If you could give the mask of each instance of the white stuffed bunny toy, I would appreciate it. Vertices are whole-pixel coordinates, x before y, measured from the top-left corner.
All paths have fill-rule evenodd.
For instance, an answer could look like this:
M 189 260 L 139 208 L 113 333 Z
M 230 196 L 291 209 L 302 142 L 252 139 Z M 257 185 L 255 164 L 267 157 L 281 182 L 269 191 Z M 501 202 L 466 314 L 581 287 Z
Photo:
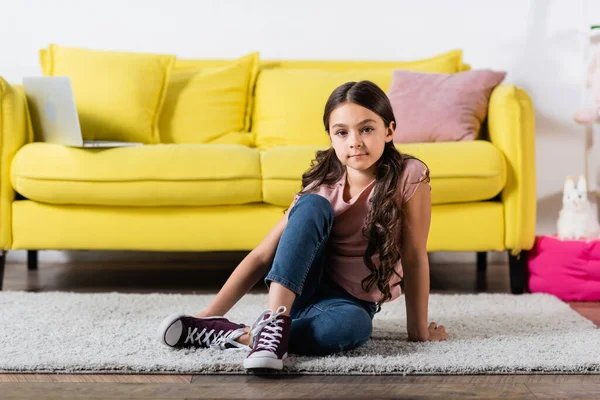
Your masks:
M 577 240 L 581 239 L 586 240 L 591 239 L 600 238 L 600 225 L 595 217 L 592 206 L 587 196 L 587 184 L 584 176 L 580 176 L 576 186 L 574 181 L 571 177 L 567 177 L 564 185 L 563 198 L 563 206 L 560 212 L 557 223 L 558 237 L 562 240 Z

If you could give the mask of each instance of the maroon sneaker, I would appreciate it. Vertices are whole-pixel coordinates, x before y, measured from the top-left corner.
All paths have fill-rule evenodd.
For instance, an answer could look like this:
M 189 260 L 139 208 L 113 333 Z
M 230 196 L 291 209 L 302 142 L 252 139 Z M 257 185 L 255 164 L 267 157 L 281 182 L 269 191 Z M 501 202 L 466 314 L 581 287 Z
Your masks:
M 223 317 L 211 317 L 199 318 L 181 314 L 172 314 L 163 320 L 158 329 L 159 339 L 162 343 L 172 348 L 211 348 L 224 350 L 231 349 L 250 350 L 249 346 L 240 343 L 235 340 L 245 333 L 244 329 L 246 325 L 233 323 Z
M 280 370 L 283 368 L 283 362 L 287 357 L 287 351 L 292 321 L 290 317 L 282 314 L 286 311 L 286 306 L 280 306 L 274 314 L 272 310 L 265 310 L 255 321 L 252 326 L 251 331 L 253 347 L 252 350 L 244 361 L 244 369 L 262 368 Z

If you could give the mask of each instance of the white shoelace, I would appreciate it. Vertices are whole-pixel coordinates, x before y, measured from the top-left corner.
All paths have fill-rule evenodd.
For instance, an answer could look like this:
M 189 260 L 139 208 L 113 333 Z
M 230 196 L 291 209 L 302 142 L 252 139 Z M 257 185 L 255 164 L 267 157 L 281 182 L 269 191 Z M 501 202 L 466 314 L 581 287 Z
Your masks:
M 188 333 L 184 343 L 191 342 L 193 345 L 195 342 L 202 343 L 207 347 L 223 350 L 229 350 L 226 346 L 228 344 L 234 346 L 234 349 L 247 349 L 247 346 L 237 342 L 235 340 L 245 333 L 244 328 L 240 328 L 235 330 L 223 331 L 219 331 L 216 335 L 214 329 L 209 331 L 205 328 L 200 332 L 198 334 L 198 328 L 194 328 L 188 327 Z
M 253 340 L 252 339 L 254 345 L 254 339 L 264 328 L 267 332 L 263 332 L 259 340 L 257 349 L 263 349 L 275 352 L 282 336 L 282 328 L 283 320 L 277 320 L 277 317 L 286 311 L 286 306 L 279 306 L 275 313 L 271 310 L 266 310 L 256 319 L 252 325 L 251 333 Z M 270 315 L 267 319 L 263 319 L 266 315 Z
M 235 341 L 246 332 L 243 327 L 235 330 L 230 331 L 226 334 L 217 339 L 210 347 L 214 349 L 230 351 L 228 350 L 250 350 L 249 346 Z M 228 344 L 234 347 L 227 347 Z

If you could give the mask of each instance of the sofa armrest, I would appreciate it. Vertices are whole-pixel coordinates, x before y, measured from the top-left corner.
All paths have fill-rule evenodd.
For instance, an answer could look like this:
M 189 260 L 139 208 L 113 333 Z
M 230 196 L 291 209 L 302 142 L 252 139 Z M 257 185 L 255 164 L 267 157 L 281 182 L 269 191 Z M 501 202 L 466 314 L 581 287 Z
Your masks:
M 10 177 L 12 160 L 16 152 L 28 142 L 32 140 L 32 131 L 25 94 L 21 86 L 11 85 L 0 77 L 0 249 L 9 249 L 12 242 L 12 203 L 15 198 L 15 192 L 12 187 Z
M 504 153 L 507 169 L 507 178 L 505 187 L 500 195 L 504 206 L 505 232 L 505 248 L 510 249 L 512 254 L 516 255 L 522 250 L 528 250 L 532 248 L 535 239 L 536 221 L 535 118 L 533 105 L 530 97 L 526 92 L 512 85 L 500 85 L 494 89 L 491 95 L 488 112 L 488 129 L 490 141 Z

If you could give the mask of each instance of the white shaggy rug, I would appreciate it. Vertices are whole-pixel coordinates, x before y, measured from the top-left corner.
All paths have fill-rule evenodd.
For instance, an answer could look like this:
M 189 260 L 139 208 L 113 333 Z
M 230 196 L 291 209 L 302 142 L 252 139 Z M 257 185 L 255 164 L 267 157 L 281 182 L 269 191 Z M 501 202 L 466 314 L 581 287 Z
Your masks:
M 478 294 L 474 295 L 432 295 L 430 299 L 430 318 L 446 326 L 450 336 L 449 341 L 437 343 L 410 343 L 406 341 L 404 297 L 385 305 L 374 321 L 374 331 L 371 340 L 360 349 L 328 357 L 298 357 L 290 355 L 282 373 L 322 374 L 468 374 L 491 373 L 600 373 L 600 330 L 555 297 L 541 294 L 527 295 Z M 208 304 L 212 296 L 206 295 L 130 294 L 109 293 L 89 294 L 46 292 L 42 293 L 10 292 L 0 292 L 0 372 L 65 373 L 137 373 L 244 374 L 242 362 L 246 352 L 226 352 L 209 349 L 192 352 L 167 348 L 158 342 L 156 331 L 161 319 L 173 312 L 197 313 Z M 266 304 L 266 294 L 245 296 L 227 315 L 231 320 L 250 324 Z

